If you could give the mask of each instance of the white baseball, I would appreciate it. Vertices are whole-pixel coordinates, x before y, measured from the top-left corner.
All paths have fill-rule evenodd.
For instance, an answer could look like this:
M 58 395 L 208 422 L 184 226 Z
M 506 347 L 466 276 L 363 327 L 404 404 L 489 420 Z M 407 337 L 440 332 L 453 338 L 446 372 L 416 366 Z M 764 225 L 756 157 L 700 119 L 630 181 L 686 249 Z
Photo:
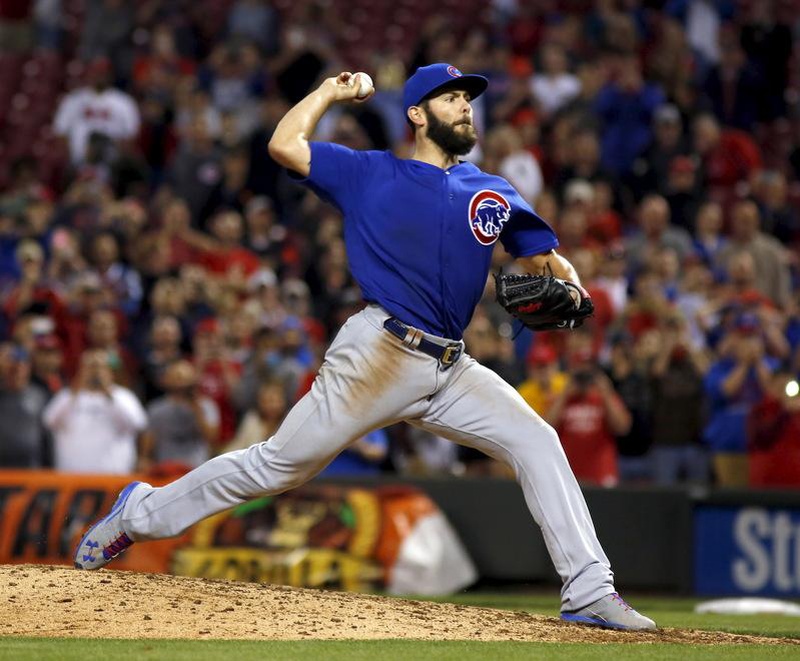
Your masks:
M 360 85 L 357 98 L 363 98 L 370 94 L 374 86 L 373 81 L 369 74 L 362 72 L 358 72 L 349 78 L 348 83 L 352 87 L 355 83 L 356 76 L 360 76 Z

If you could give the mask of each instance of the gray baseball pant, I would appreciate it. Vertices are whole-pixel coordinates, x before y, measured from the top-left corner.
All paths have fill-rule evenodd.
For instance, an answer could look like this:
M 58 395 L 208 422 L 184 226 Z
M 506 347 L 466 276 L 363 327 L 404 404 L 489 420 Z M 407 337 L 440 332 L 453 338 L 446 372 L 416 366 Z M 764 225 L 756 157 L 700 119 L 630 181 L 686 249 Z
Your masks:
M 554 430 L 500 377 L 465 354 L 450 369 L 442 370 L 436 359 L 408 347 L 381 326 L 389 314 L 374 304 L 347 320 L 328 350 L 312 389 L 290 411 L 274 436 L 249 448 L 217 456 L 165 487 L 134 489 L 122 512 L 122 526 L 132 539 L 139 541 L 177 536 L 199 520 L 259 496 L 279 494 L 307 482 L 348 445 L 370 431 L 403 420 L 507 463 L 514 471 L 534 520 L 540 525 L 548 551 L 563 582 L 562 610 L 577 610 L 614 591 L 612 570 L 599 542 L 584 499 Z

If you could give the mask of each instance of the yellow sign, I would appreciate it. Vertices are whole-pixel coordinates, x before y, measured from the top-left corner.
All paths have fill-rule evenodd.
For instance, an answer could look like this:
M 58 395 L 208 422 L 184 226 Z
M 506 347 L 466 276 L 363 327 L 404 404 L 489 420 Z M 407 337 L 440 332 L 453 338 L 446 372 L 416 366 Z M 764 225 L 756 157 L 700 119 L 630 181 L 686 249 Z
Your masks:
M 173 556 L 172 573 L 187 576 L 246 581 L 304 587 L 334 587 L 349 591 L 368 591 L 384 579 L 384 570 L 374 561 L 354 556 L 337 550 L 300 548 L 283 550 L 271 550 L 252 548 L 188 548 L 178 549 Z

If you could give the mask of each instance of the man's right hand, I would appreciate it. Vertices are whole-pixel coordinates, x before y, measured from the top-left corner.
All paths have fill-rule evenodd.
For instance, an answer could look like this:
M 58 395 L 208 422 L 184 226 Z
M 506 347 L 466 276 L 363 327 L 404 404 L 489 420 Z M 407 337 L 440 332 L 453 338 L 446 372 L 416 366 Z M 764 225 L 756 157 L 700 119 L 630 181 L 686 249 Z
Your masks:
M 324 81 L 319 89 L 326 94 L 331 102 L 349 102 L 362 103 L 368 100 L 374 93 L 374 91 L 362 98 L 357 97 L 360 87 L 360 75 L 349 72 L 342 72 L 338 76 L 329 78 Z M 354 76 L 356 78 L 351 85 L 350 82 Z

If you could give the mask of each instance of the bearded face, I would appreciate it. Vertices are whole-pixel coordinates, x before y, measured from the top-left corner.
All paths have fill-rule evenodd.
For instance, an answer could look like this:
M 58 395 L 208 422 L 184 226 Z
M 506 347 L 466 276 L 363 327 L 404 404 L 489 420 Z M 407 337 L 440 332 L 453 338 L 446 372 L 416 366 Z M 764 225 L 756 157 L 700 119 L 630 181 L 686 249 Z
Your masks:
M 477 134 L 470 117 L 463 117 L 451 123 L 439 118 L 430 106 L 424 107 L 428 123 L 427 128 L 427 137 L 431 140 L 444 152 L 449 155 L 463 156 L 470 152 L 477 142 Z

